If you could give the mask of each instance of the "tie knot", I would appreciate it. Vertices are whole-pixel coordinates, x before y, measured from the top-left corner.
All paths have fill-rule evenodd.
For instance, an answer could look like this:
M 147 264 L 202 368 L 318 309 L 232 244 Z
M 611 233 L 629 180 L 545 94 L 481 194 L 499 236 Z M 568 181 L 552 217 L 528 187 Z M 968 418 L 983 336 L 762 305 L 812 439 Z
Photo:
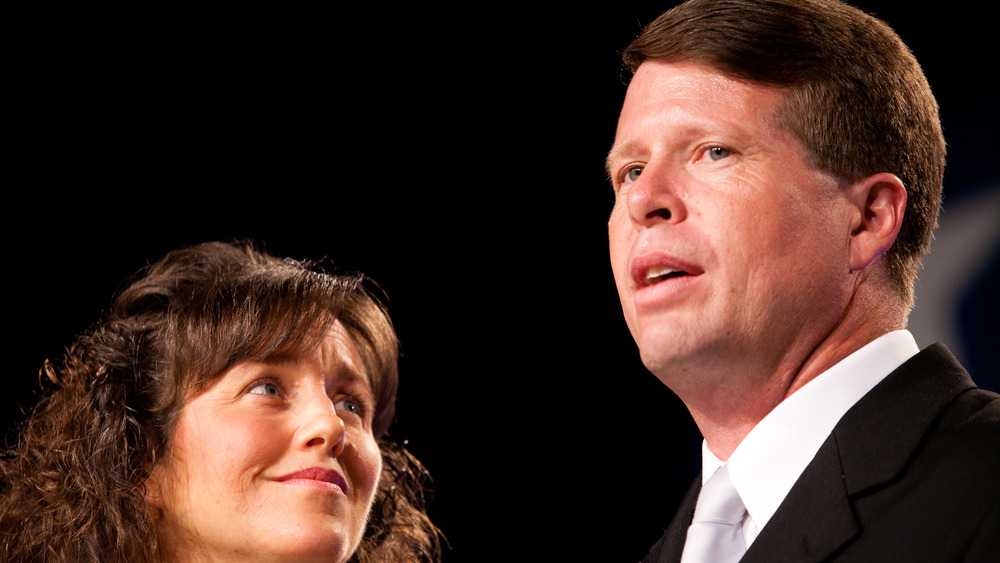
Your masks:
M 696 506 L 693 522 L 711 522 L 727 524 L 737 524 L 741 522 L 746 512 L 745 507 L 729 476 L 728 465 L 723 465 L 702 487 Z

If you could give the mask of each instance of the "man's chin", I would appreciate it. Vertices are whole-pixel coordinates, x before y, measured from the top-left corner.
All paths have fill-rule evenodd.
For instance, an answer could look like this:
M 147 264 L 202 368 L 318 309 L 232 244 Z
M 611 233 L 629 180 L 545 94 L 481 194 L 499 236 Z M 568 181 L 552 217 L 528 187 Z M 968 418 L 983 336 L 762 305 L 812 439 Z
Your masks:
M 693 373 L 698 373 L 715 365 L 716 356 L 722 343 L 711 337 L 706 338 L 688 330 L 679 330 L 679 322 L 652 327 L 656 330 L 645 330 L 637 340 L 641 359 L 645 367 L 669 387 L 673 388 L 675 383 Z
M 682 370 L 690 355 L 690 351 L 684 349 L 681 338 L 661 338 L 640 340 L 639 345 L 640 358 L 647 369 L 666 383 L 670 373 Z

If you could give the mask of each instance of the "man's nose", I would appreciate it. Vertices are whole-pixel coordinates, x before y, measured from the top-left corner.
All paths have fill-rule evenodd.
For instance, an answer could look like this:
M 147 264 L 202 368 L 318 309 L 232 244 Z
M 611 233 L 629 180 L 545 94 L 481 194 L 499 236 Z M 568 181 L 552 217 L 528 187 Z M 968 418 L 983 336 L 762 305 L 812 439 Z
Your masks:
M 666 165 L 649 163 L 627 189 L 626 203 L 630 217 L 634 225 L 647 228 L 662 223 L 679 223 L 686 218 L 687 212 L 684 202 L 679 193 L 680 181 L 676 172 Z

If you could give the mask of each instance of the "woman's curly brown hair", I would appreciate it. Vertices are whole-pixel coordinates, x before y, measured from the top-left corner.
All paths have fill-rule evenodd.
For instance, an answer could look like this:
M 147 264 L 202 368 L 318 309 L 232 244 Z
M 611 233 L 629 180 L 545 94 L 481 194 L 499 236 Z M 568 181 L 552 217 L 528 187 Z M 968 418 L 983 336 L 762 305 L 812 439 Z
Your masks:
M 186 400 L 239 361 L 260 361 L 278 354 L 301 351 L 317 344 L 334 320 L 339 320 L 353 337 L 370 378 L 376 402 L 373 430 L 383 456 L 383 471 L 364 537 L 352 561 L 439 561 L 439 532 L 426 515 L 429 474 L 403 446 L 382 437 L 393 419 L 398 373 L 398 342 L 377 287 L 362 275 L 329 274 L 312 264 L 275 258 L 246 243 L 208 243 L 170 252 L 118 295 L 106 317 L 71 346 L 59 366 L 46 362 L 41 371 L 44 394 L 21 429 L 17 443 L 0 456 L 0 561 L 157 561 L 157 537 L 147 511 L 144 484 L 154 463 L 166 453 L 174 424 Z

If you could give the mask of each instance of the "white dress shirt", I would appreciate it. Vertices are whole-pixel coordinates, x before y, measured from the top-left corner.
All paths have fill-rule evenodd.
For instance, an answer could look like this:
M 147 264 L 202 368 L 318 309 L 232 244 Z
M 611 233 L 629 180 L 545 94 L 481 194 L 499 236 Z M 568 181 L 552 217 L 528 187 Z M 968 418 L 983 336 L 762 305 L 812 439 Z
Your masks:
M 909 331 L 901 330 L 883 335 L 837 363 L 782 401 L 751 430 L 725 463 L 718 459 L 703 441 L 703 483 L 726 463 L 733 483 L 749 513 L 742 524 L 748 547 L 773 515 L 791 488 L 845 413 L 870 390 L 895 369 L 920 350 Z

